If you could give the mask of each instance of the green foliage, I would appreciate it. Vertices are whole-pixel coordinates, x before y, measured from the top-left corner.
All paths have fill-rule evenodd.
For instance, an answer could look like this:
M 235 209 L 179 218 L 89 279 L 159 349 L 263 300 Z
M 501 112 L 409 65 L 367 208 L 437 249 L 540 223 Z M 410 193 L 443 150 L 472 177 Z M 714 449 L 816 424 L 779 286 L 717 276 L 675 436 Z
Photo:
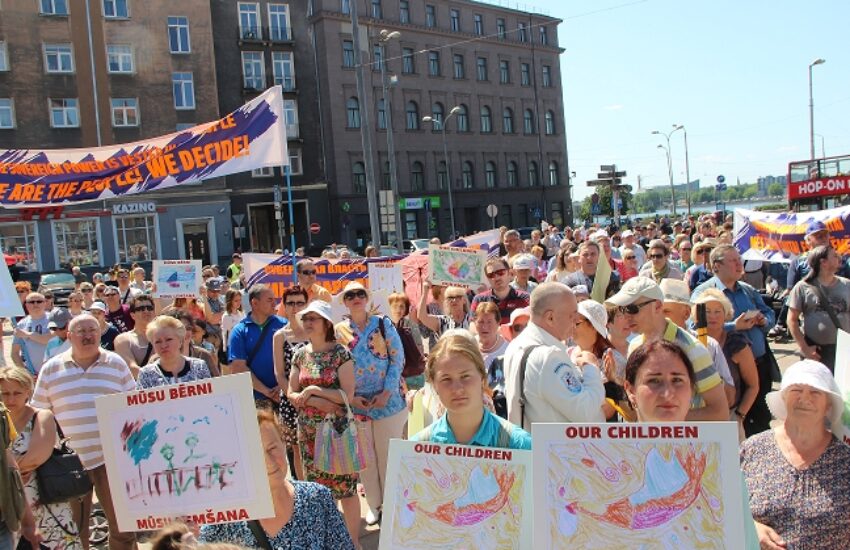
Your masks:
M 780 183 L 774 183 L 769 185 L 767 190 L 768 192 L 768 196 L 775 197 L 785 196 L 786 190 L 786 186 Z
M 601 216 L 608 217 L 613 217 L 614 213 L 612 207 L 612 189 L 608 186 L 600 186 L 595 188 L 595 192 L 599 194 L 599 201 L 601 205 Z M 582 220 L 592 220 L 592 201 L 591 197 L 586 197 L 582 203 L 579 212 L 579 218 Z M 632 192 L 622 191 L 619 194 L 623 206 L 620 210 L 620 216 L 626 216 L 632 207 Z

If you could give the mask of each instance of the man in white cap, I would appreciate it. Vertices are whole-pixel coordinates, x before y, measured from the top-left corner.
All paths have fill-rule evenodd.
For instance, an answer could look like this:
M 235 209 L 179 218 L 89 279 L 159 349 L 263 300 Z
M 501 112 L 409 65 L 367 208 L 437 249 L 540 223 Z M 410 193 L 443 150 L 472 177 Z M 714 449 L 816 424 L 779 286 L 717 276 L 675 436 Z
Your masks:
M 510 284 L 514 289 L 530 293 L 537 287 L 538 283 L 530 280 L 532 270 L 535 263 L 535 258 L 529 254 L 522 254 L 514 258 L 512 267 L 514 275 L 514 279 Z
M 642 266 L 646 261 L 646 254 L 643 248 L 636 241 L 635 233 L 632 230 L 628 229 L 621 233 L 622 240 L 622 244 L 619 250 L 622 256 L 624 256 L 627 249 L 630 249 L 634 252 L 637 259 L 637 263 L 638 267 Z
M 529 430 L 532 422 L 604 422 L 603 407 L 605 392 L 599 370 L 590 354 L 581 353 L 578 358 L 582 365 L 576 366 L 570 359 L 564 342 L 571 338 L 577 321 L 577 304 L 572 291 L 561 283 L 547 282 L 537 286 L 531 297 L 531 319 L 527 326 L 509 345 L 504 357 L 504 365 L 508 420 Z
M 627 281 L 619 292 L 607 300 L 606 304 L 616 305 L 627 318 L 638 334 L 631 342 L 629 348 L 629 354 L 645 342 L 663 339 L 679 345 L 691 360 L 696 376 L 698 404 L 688 413 L 688 420 L 695 421 L 715 420 L 720 421 L 729 419 L 728 403 L 721 380 L 715 368 L 709 351 L 695 337 L 666 318 L 663 309 L 664 295 L 658 284 L 650 278 L 638 276 Z

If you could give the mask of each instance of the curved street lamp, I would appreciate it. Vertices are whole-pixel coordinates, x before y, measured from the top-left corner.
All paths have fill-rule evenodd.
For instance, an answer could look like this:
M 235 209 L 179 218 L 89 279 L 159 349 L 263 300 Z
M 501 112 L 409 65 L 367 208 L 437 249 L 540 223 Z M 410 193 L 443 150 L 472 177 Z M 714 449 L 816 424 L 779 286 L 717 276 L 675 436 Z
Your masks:
M 388 88 L 390 84 L 387 77 L 386 68 L 386 51 L 383 45 L 391 40 L 399 39 L 402 34 L 398 31 L 389 31 L 384 29 L 379 32 L 379 39 L 381 51 L 380 67 L 384 107 L 386 122 L 388 158 L 390 167 L 390 185 L 393 198 L 393 208 L 396 231 L 396 246 L 399 254 L 404 254 L 403 240 L 404 236 L 399 203 L 400 198 L 395 153 L 391 101 L 388 96 Z M 392 84 L 398 83 L 394 76 Z
M 451 174 L 448 156 L 445 129 L 446 124 L 451 117 L 457 115 L 461 110 L 461 106 L 454 106 L 445 118 L 436 118 L 432 116 L 426 116 L 422 117 L 422 121 L 431 123 L 433 125 L 438 126 L 441 132 L 443 145 L 444 161 L 446 165 L 447 185 L 450 214 L 451 232 L 451 238 L 454 239 L 456 235 L 455 220 L 453 204 L 453 198 Z
M 660 143 L 657 147 L 665 150 L 667 157 L 668 173 L 671 192 L 671 212 L 674 217 L 676 214 L 676 205 L 675 190 L 672 167 L 672 161 L 670 141 L 670 137 L 675 130 L 668 133 L 664 133 L 657 130 L 650 132 L 654 135 L 660 135 L 664 136 L 667 142 L 667 147 Z
M 824 64 L 826 59 L 818 58 L 808 65 L 809 102 L 810 133 L 810 160 L 815 160 L 815 154 L 814 127 L 813 122 L 813 96 L 812 73 L 813 66 Z

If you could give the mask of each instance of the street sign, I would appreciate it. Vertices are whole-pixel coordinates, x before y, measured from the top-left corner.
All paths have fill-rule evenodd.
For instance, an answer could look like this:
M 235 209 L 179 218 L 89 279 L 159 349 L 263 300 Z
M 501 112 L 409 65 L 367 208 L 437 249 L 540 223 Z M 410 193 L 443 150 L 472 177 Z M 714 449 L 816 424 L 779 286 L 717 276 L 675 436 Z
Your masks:
M 722 184 L 723 183 L 725 182 L 725 176 L 721 175 L 718 175 L 716 179 L 718 183 Z
M 727 189 L 727 185 L 724 183 L 720 183 L 715 186 L 716 191 L 726 191 Z
M 320 232 L 321 228 L 319 223 L 315 222 L 313 222 L 312 224 L 311 222 L 309 229 L 310 233 L 314 234 L 318 234 Z
M 611 172 L 615 170 L 616 170 L 616 165 L 600 165 L 600 171 L 607 172 Z
M 341 204 L 341 210 L 344 212 L 349 212 L 351 208 L 351 207 L 350 203 L 346 201 Z
M 540 208 L 538 207 L 534 207 L 531 209 L 532 215 L 532 216 L 539 219 L 542 218 L 542 212 Z
M 486 207 L 486 212 L 489 217 L 494 218 L 498 215 L 498 208 L 495 204 L 491 204 Z
M 602 172 L 598 173 L 597 177 L 601 179 L 621 178 L 627 175 L 627 171 L 618 171 L 614 172 L 610 171 L 608 172 Z
M 601 203 L 597 202 L 596 203 L 592 203 L 591 208 L 591 214 L 595 216 L 597 215 L 601 215 Z
M 281 189 L 279 185 L 275 185 L 273 189 L 273 201 L 276 203 L 280 203 L 282 200 L 282 193 Z
M 590 180 L 585 183 L 589 186 L 612 185 L 612 184 L 616 185 L 622 183 L 622 180 L 619 178 L 615 178 L 611 179 L 606 179 Z
M 236 225 L 237 226 L 241 226 L 245 216 L 244 214 L 235 214 L 231 216 L 233 220 Z

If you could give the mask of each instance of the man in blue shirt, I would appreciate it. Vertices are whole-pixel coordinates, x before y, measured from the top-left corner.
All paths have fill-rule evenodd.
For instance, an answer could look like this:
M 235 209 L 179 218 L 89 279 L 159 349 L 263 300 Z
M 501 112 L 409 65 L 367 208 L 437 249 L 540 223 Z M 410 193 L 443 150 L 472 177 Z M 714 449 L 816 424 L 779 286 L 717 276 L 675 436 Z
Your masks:
M 250 372 L 252 376 L 252 383 L 254 390 L 254 396 L 260 406 L 271 406 L 279 404 L 281 388 L 275 378 L 272 341 L 274 333 L 287 324 L 286 320 L 274 315 L 276 300 L 273 292 L 269 286 L 262 284 L 255 284 L 248 292 L 251 313 L 238 323 L 231 332 L 228 347 L 228 357 L 232 373 Z
M 758 292 L 750 284 L 740 281 L 744 273 L 743 264 L 740 254 L 733 245 L 720 245 L 712 251 L 710 259 L 714 276 L 696 288 L 691 297 L 692 302 L 707 288 L 718 288 L 733 303 L 735 320 L 724 324 L 725 331 L 740 330 L 750 339 L 753 354 L 755 358 L 759 377 L 759 392 L 755 403 L 745 418 L 744 426 L 747 437 L 768 429 L 771 416 L 766 404 L 765 397 L 772 387 L 773 358 L 769 349 L 766 336 L 767 332 L 775 323 L 775 315 L 772 309 L 766 305 Z

